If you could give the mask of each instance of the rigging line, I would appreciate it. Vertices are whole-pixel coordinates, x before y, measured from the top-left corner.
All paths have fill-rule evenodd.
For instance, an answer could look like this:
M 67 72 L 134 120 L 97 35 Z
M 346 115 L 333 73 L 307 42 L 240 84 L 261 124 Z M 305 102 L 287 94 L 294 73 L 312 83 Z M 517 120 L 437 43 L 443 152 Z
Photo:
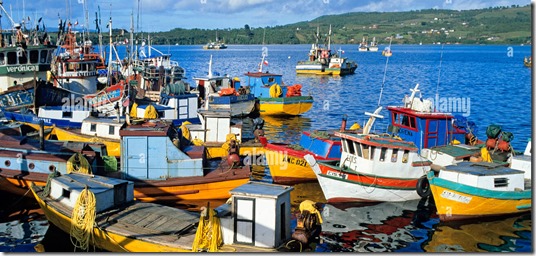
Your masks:
M 440 99 L 439 98 L 439 92 L 438 94 L 440 79 L 440 75 L 442 62 L 443 50 L 444 44 L 442 44 L 441 52 L 440 57 L 440 61 L 438 71 L 438 76 L 436 88 L 436 100 Z M 436 104 L 437 106 L 437 103 Z

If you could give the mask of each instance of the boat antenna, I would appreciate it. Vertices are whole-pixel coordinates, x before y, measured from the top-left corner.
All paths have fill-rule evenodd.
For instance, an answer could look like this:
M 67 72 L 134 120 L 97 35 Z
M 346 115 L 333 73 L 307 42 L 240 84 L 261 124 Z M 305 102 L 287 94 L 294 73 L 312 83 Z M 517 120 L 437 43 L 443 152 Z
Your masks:
M 438 89 L 439 91 L 440 75 L 442 62 L 443 50 L 444 44 L 442 44 L 440 57 L 440 61 L 438 71 L 438 78 L 436 88 L 436 100 L 440 99 L 439 98 L 439 94 Z M 436 103 L 435 105 L 437 105 Z M 435 110 L 437 110 L 436 108 Z
M 386 74 L 389 58 L 391 56 L 386 56 L 386 63 L 384 69 L 384 74 L 380 90 L 380 94 L 378 102 L 378 107 L 381 106 L 381 100 L 384 86 L 386 78 Z M 389 45 L 389 50 L 391 47 L 392 37 L 391 35 Z

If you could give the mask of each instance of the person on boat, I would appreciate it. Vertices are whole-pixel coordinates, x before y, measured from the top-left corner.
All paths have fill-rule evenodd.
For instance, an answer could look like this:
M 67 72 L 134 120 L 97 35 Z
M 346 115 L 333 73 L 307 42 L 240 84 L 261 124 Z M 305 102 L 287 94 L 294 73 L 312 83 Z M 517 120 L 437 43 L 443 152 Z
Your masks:
M 22 32 L 21 27 L 22 26 L 18 23 L 15 23 L 16 35 L 16 42 L 17 46 L 22 46 L 20 47 L 26 48 L 27 43 L 26 41 L 28 37 L 28 35 L 26 35 Z

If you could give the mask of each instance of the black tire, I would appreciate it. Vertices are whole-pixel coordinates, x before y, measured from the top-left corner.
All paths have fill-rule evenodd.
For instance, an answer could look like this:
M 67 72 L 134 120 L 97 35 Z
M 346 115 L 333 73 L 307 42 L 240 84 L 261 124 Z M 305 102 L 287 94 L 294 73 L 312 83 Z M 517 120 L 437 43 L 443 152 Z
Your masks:
M 429 182 L 426 176 L 427 175 L 423 175 L 418 181 L 417 183 L 416 190 L 419 196 L 424 197 L 422 198 L 429 197 L 431 194 L 431 190 Z

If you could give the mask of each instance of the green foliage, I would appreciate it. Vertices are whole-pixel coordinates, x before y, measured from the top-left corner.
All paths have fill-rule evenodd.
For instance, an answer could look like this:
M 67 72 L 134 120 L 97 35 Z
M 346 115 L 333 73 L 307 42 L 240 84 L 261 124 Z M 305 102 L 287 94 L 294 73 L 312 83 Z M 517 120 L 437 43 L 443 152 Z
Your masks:
M 380 44 L 386 44 L 390 35 L 400 35 L 404 38 L 393 39 L 393 43 L 416 44 L 420 42 L 427 44 L 436 42 L 447 43 L 478 44 L 511 44 L 530 43 L 531 36 L 531 9 L 528 5 L 523 7 L 515 6 L 486 8 L 488 9 L 456 11 L 431 9 L 403 12 L 359 12 L 322 16 L 310 21 L 279 26 L 260 28 L 255 28 L 245 24 L 243 28 L 230 28 L 213 30 L 205 29 L 187 29 L 177 28 L 170 31 L 151 33 L 152 44 L 178 44 L 182 45 L 203 44 L 216 40 L 216 32 L 218 38 L 226 44 L 262 44 L 264 35 L 266 44 L 309 44 L 315 42 L 316 27 L 320 28 L 321 39 L 326 38 L 330 24 L 332 28 L 332 43 L 339 44 L 358 44 L 364 35 L 370 39 L 374 36 Z M 147 33 L 139 33 L 134 37 L 147 38 Z M 91 38 L 94 42 L 98 42 L 96 35 Z M 108 39 L 105 35 L 103 43 L 107 44 Z M 116 30 L 113 35 L 118 34 L 120 30 Z M 124 40 L 116 37 L 114 41 Z M 129 37 L 127 33 L 121 37 Z

